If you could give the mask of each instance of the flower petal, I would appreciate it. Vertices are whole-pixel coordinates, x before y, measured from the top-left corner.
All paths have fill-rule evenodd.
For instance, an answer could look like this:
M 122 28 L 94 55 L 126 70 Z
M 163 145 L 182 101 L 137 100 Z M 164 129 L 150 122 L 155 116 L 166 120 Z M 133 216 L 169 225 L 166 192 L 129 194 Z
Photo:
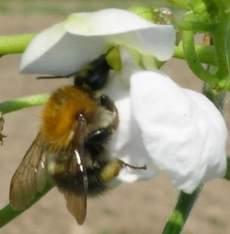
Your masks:
M 22 72 L 27 73 L 35 73 L 55 75 L 68 75 L 77 71 L 84 65 L 90 62 L 95 59 L 100 55 L 106 52 L 106 48 L 105 43 L 101 38 L 93 37 L 77 37 L 71 34 L 67 33 L 64 29 L 63 24 L 57 24 L 45 30 L 39 34 L 35 37 L 27 48 L 23 55 L 20 68 Z
M 130 100 L 130 96 L 129 89 L 124 85 L 123 80 L 118 78 L 116 73 L 112 75 L 115 75 L 110 77 L 110 81 L 103 91 L 101 92 L 108 95 L 113 100 L 115 100 L 115 104 L 118 110 L 119 116 L 119 122 L 118 129 L 114 133 L 111 140 L 109 142 L 109 151 L 112 157 L 120 159 L 127 163 L 136 166 L 141 166 L 148 165 L 147 170 L 134 170 L 127 167 L 122 170 L 119 174 L 118 179 L 124 182 L 132 182 L 141 179 L 148 179 L 156 175 L 157 171 L 152 163 L 149 158 L 146 150 L 144 146 L 142 138 L 140 136 L 140 131 L 137 126 L 135 120 L 131 114 Z
M 166 60 L 171 57 L 174 49 L 175 39 L 175 31 L 173 27 L 169 25 L 156 25 L 149 22 L 134 14 L 124 10 L 114 9 L 108 9 L 89 13 L 79 13 L 73 14 L 64 22 L 53 26 L 43 31 L 34 38 L 23 55 L 20 68 L 22 72 L 29 73 L 34 73 L 58 75 L 68 75 L 77 71 L 84 65 L 92 61 L 101 55 L 111 46 L 115 44 L 119 45 L 123 45 L 134 48 L 140 52 L 156 56 L 159 60 Z
M 172 25 L 160 25 L 154 24 L 150 22 L 131 12 L 119 9 L 105 9 L 95 12 L 77 13 L 70 15 L 66 22 L 66 30 L 71 33 L 77 36 L 99 36 L 105 39 L 108 43 L 121 45 L 125 45 L 129 47 L 134 48 L 143 53 L 150 54 L 156 56 L 160 60 L 165 60 L 169 59 L 172 55 L 174 49 L 175 41 L 175 31 Z
M 196 92 L 181 88 L 165 75 L 155 72 L 138 72 L 131 77 L 131 96 L 133 112 L 140 129 L 143 138 L 144 144 L 152 161 L 155 165 L 169 174 L 172 181 L 177 187 L 185 192 L 190 193 L 200 184 L 210 179 L 223 176 L 225 172 L 226 162 L 226 155 L 225 150 L 227 134 L 226 126 L 222 116 L 214 105 L 204 96 Z
M 205 140 L 203 143 L 203 151 L 202 158 L 199 159 L 202 161 L 200 162 L 207 166 L 203 169 L 207 170 L 203 179 L 204 182 L 218 177 L 222 177 L 225 175 L 226 165 L 226 145 L 227 137 L 228 133 L 227 128 L 222 116 L 215 106 L 203 95 L 199 93 L 195 92 L 191 90 L 185 89 L 185 93 L 190 98 L 194 105 L 194 109 L 195 109 L 197 113 L 196 119 L 198 124 L 201 130 L 204 126 L 208 127 L 203 131 L 203 136 Z M 208 160 L 208 164 L 206 163 Z
M 156 175 L 158 171 L 153 164 L 149 157 L 144 145 L 143 140 L 141 137 L 140 131 L 137 126 L 138 126 L 136 122 L 133 118 L 131 114 L 130 102 L 130 98 L 128 97 L 115 102 L 119 113 L 119 119 L 120 121 L 118 129 L 114 134 L 110 142 L 110 151 L 113 157 L 118 158 L 134 166 L 147 166 L 147 169 L 144 170 L 140 169 L 136 169 L 124 168 L 121 172 L 118 177 L 121 181 L 127 182 L 131 182 L 142 179 L 147 179 L 151 178 Z

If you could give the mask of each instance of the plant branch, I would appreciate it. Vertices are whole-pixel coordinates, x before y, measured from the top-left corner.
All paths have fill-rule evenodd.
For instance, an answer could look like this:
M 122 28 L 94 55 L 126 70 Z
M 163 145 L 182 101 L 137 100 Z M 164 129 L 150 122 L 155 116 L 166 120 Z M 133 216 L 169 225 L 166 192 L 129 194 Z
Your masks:
M 216 65 L 217 63 L 215 57 L 215 48 L 212 46 L 206 46 L 196 45 L 195 48 L 196 53 L 198 58 L 201 63 L 213 65 Z M 172 55 L 176 58 L 181 59 L 185 59 L 185 55 L 182 42 L 175 48 L 174 55 Z
M 21 35 L 16 35 L 4 36 L 0 36 L 0 55 L 15 54 L 24 52 L 25 49 L 29 43 L 35 35 L 36 34 L 23 34 Z
M 44 104 L 47 100 L 49 96 L 50 95 L 44 94 L 42 95 L 35 95 L 26 97 L 18 98 L 0 103 L 0 111 L 3 115 L 4 114 L 15 111 L 25 108 L 31 107 Z M 2 227 L 11 221 L 22 213 L 30 207 L 43 196 L 53 187 L 52 183 L 48 183 L 46 187 L 43 192 L 37 194 L 34 199 L 30 205 L 30 206 L 23 210 L 16 210 L 11 207 L 10 204 L 7 205 L 0 210 L 0 228 Z
M 47 94 L 40 94 L 38 95 L 29 96 L 25 97 L 22 97 L 14 99 L 0 103 L 0 111 L 3 115 L 4 114 L 22 109 L 36 106 L 44 104 L 48 99 L 49 95 Z
M 195 202 L 196 201 L 201 190 L 201 188 L 199 188 L 191 194 L 187 194 L 183 192 L 180 193 L 177 203 L 175 208 L 171 214 L 167 222 L 165 228 L 164 226 L 163 234 L 177 234 L 181 233 L 182 230 L 190 213 Z
M 228 156 L 227 159 L 227 166 L 226 173 L 224 178 L 228 180 L 230 180 L 230 156 Z
M 43 192 L 37 194 L 30 205 L 30 206 L 23 210 L 16 210 L 12 208 L 10 204 L 7 205 L 0 210 L 0 228 L 7 224 L 21 214 L 29 208 L 36 202 L 44 196 L 53 186 L 53 184 L 52 183 L 48 183 L 46 187 L 43 191 Z
M 190 31 L 183 31 L 182 37 L 184 53 L 185 57 L 190 68 L 193 72 L 196 75 L 202 80 L 209 83 L 210 84 L 215 85 L 218 83 L 218 79 L 203 68 L 202 64 L 197 55 L 194 44 L 194 32 Z

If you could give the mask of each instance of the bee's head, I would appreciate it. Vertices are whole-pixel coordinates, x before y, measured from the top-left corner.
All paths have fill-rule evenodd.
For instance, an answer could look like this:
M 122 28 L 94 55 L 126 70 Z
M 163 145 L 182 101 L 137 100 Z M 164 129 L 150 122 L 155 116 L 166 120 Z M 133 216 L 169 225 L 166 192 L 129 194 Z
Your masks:
M 75 77 L 74 81 L 74 85 L 79 86 L 81 86 L 89 89 L 93 91 L 99 90 L 100 89 L 104 87 L 107 81 L 110 68 L 111 68 L 107 62 L 106 60 L 106 56 L 104 55 L 102 55 L 91 63 L 84 69 L 76 74 Z
M 74 76 L 74 85 L 90 91 L 95 91 L 103 88 L 105 85 L 108 79 L 109 71 L 111 68 L 106 59 L 106 57 L 107 53 L 102 55 L 84 67 L 79 71 L 65 76 L 58 76 L 60 75 L 52 76 L 40 76 L 36 78 L 39 79 L 54 79 L 65 78 L 69 78 Z

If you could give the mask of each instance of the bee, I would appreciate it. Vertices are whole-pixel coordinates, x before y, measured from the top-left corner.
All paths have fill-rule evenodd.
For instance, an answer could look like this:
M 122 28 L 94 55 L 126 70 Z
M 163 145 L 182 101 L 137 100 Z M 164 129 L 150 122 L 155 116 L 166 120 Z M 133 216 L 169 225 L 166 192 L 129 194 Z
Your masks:
M 65 86 L 58 89 L 51 95 L 43 110 L 40 129 L 36 137 L 13 176 L 11 181 L 9 198 L 11 206 L 17 210 L 21 210 L 27 208 L 37 193 L 43 191 L 49 181 L 52 181 L 64 195 L 66 202 L 67 208 L 79 224 L 83 224 L 86 217 L 87 209 L 87 195 L 95 195 L 104 192 L 111 181 L 117 176 L 121 169 L 125 166 L 135 169 L 145 169 L 145 167 L 135 167 L 117 159 L 111 159 L 107 145 L 113 133 L 117 128 L 119 121 L 118 111 L 112 100 L 107 96 L 99 93 L 96 91 L 105 85 L 108 74 L 107 69 L 101 67 L 101 62 L 102 58 L 99 58 L 99 70 L 95 64 L 83 75 L 75 76 L 75 80 L 74 85 Z

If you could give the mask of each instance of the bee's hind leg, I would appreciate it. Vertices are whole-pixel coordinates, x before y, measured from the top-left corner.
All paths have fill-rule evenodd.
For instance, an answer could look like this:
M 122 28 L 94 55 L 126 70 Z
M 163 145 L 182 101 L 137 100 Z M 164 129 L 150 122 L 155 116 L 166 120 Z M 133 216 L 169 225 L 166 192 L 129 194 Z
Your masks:
M 119 159 L 115 159 L 110 161 L 101 169 L 100 174 L 100 178 L 102 182 L 109 182 L 116 177 L 117 177 L 122 168 L 127 167 L 136 170 L 145 170 L 147 169 L 146 165 L 142 166 L 134 166 L 127 163 Z
M 103 94 L 99 96 L 99 99 L 100 105 L 104 107 L 108 110 L 112 112 L 117 112 L 117 109 L 114 103 L 107 95 Z

